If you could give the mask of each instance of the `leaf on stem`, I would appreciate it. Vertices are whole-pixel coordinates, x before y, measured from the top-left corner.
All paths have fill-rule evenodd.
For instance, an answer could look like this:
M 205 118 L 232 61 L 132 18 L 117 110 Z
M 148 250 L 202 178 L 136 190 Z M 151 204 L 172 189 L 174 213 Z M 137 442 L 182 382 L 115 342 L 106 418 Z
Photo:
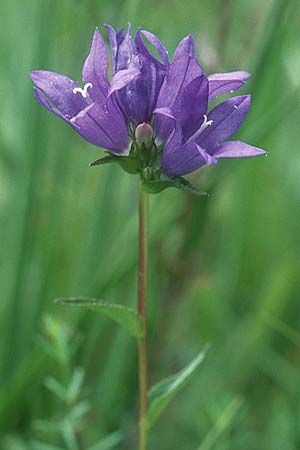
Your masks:
M 183 177 L 165 178 L 167 177 L 156 180 L 149 181 L 145 180 L 143 182 L 143 186 L 146 192 L 154 194 L 162 191 L 170 187 L 173 187 L 193 194 L 199 196 L 204 196 L 209 194 L 200 190 L 195 186 Z
M 117 163 L 126 171 L 131 174 L 135 174 L 139 172 L 141 167 L 140 166 L 140 162 L 138 159 L 128 156 L 121 156 L 109 155 L 101 158 L 90 163 L 91 167 L 95 166 L 104 165 L 112 163 Z
M 124 306 L 125 305 L 107 303 L 100 300 L 81 297 L 79 298 L 59 298 L 55 300 L 55 303 L 71 306 L 87 308 L 91 310 L 99 312 L 106 316 L 110 318 L 121 325 L 135 337 L 140 339 L 143 335 L 142 326 L 141 322 L 137 313 L 134 309 Z
M 175 374 L 168 377 L 161 381 L 151 388 L 148 394 L 149 403 L 148 418 L 148 428 L 152 427 L 158 418 L 171 401 L 191 379 L 202 362 L 207 351 L 207 345 L 190 363 L 190 364 Z

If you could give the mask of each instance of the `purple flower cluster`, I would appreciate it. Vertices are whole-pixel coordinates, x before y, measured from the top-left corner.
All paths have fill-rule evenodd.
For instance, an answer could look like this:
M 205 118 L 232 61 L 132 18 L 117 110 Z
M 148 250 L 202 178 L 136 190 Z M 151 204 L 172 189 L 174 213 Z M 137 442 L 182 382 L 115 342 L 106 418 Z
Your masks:
M 171 63 L 168 54 L 160 40 L 152 33 L 139 29 L 133 40 L 130 25 L 127 31 L 115 31 L 111 26 L 107 26 L 108 37 L 111 54 L 112 76 L 110 82 L 108 78 L 108 55 L 104 40 L 97 28 L 94 34 L 90 52 L 83 66 L 82 73 L 83 87 L 65 75 L 43 70 L 36 70 L 29 73 L 35 85 L 34 92 L 37 101 L 65 121 L 86 140 L 97 146 L 104 148 L 114 155 L 125 156 L 143 161 L 136 168 L 150 180 L 177 177 L 190 173 L 205 165 L 216 164 L 219 158 L 236 158 L 263 155 L 265 151 L 240 141 L 227 141 L 241 125 L 247 114 L 250 106 L 250 95 L 230 97 L 208 112 L 208 103 L 220 95 L 240 88 L 251 74 L 243 71 L 224 73 L 218 73 L 206 76 L 195 56 L 193 36 L 189 35 L 182 40 L 177 47 Z M 154 56 L 149 49 L 149 44 L 153 46 L 160 59 Z M 152 156 L 145 157 L 145 153 Z

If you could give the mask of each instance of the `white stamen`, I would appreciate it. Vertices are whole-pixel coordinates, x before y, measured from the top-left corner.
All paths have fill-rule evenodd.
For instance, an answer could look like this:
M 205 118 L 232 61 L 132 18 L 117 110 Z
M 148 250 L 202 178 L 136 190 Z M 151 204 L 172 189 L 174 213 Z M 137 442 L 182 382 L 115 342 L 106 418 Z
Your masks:
M 212 125 L 213 121 L 214 120 L 208 120 L 206 115 L 202 116 L 204 117 L 203 124 L 202 122 L 201 126 L 199 130 L 199 133 L 205 130 L 208 126 Z
M 92 88 L 93 87 L 92 83 L 89 82 L 85 84 L 83 88 L 77 87 L 73 89 L 73 92 L 74 94 L 79 93 L 85 98 L 88 96 L 88 91 L 87 93 L 88 88 Z
M 205 115 L 204 114 L 204 118 L 203 122 L 198 130 L 188 139 L 187 143 L 194 141 L 207 127 L 213 124 L 213 120 L 208 120 L 207 116 Z

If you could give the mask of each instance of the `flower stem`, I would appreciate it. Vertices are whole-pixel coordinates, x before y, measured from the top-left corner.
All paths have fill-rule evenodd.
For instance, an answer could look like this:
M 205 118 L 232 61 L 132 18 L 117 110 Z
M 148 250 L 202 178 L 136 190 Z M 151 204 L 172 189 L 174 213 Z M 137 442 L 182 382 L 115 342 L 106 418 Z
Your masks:
M 147 446 L 147 402 L 148 380 L 147 355 L 147 336 L 146 313 L 147 279 L 148 247 L 148 194 L 140 187 L 139 204 L 139 251 L 138 274 L 138 313 L 142 323 L 143 333 L 143 337 L 138 340 L 139 376 L 139 450 L 146 450 Z

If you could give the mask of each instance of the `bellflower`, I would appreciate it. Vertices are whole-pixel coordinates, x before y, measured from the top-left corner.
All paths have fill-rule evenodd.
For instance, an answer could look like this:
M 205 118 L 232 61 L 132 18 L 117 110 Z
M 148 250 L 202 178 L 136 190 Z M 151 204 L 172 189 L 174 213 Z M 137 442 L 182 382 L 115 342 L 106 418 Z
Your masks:
M 90 52 L 83 66 L 81 85 L 65 75 L 43 70 L 36 70 L 29 73 L 34 84 L 35 99 L 50 111 L 64 120 L 85 139 L 95 145 L 106 149 L 111 155 L 96 161 L 91 165 L 103 164 L 109 162 L 119 162 L 124 169 L 131 173 L 139 173 L 146 188 L 151 192 L 156 192 L 171 185 L 185 189 L 191 185 L 181 177 L 194 171 L 205 165 L 217 164 L 219 158 L 238 158 L 261 155 L 267 152 L 243 142 L 228 140 L 240 127 L 248 112 L 250 105 L 250 95 L 231 97 L 209 110 L 209 102 L 220 95 L 240 88 L 251 74 L 241 71 L 214 74 L 206 76 L 195 55 L 194 40 L 191 34 L 184 38 L 176 48 L 172 63 L 161 41 L 152 33 L 139 29 L 132 39 L 130 24 L 126 32 L 106 25 L 111 57 L 112 78 L 108 79 L 108 56 L 105 43 L 97 28 L 94 34 Z M 157 57 L 148 49 L 150 45 L 155 50 Z

